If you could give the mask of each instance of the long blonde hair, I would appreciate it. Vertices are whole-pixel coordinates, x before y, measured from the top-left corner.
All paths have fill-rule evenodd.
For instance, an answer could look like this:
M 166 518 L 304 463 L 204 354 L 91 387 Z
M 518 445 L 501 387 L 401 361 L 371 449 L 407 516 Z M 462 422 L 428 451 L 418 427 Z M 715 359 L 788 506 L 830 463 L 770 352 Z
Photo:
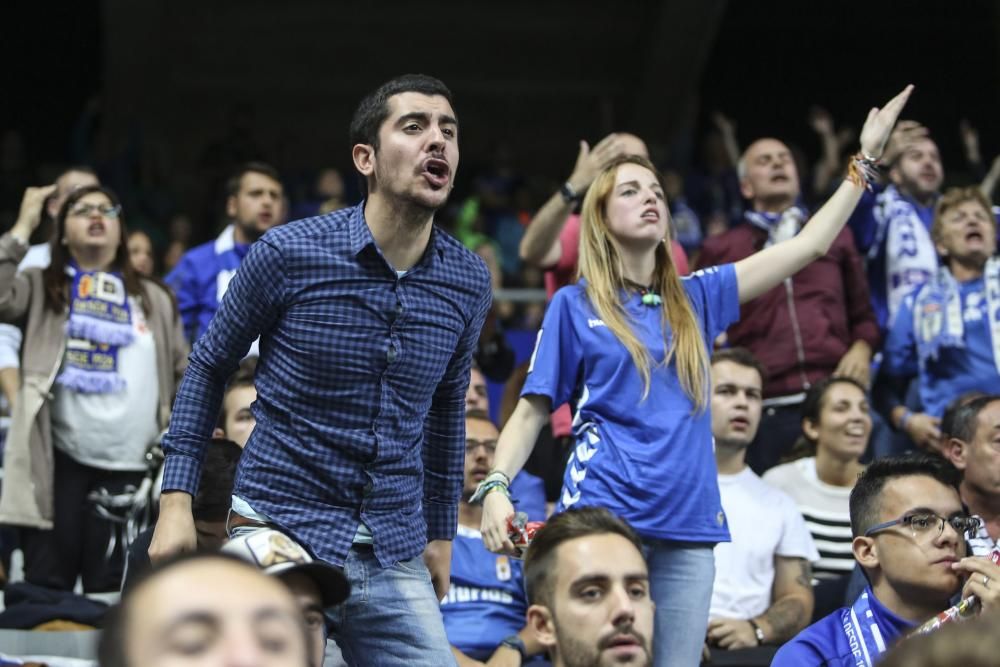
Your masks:
M 647 159 L 637 156 L 626 156 L 612 161 L 590 186 L 582 206 L 580 246 L 579 275 L 586 279 L 586 293 L 597 315 L 625 347 L 639 372 L 644 384 L 643 399 L 649 394 L 653 358 L 634 332 L 620 294 L 627 289 L 618 243 L 610 233 L 606 215 L 606 205 L 614 187 L 618 168 L 624 164 L 636 164 L 649 170 L 662 186 L 662 176 Z M 681 386 L 698 411 L 704 409 L 708 402 L 707 390 L 710 364 L 706 345 L 698 322 L 674 265 L 668 238 L 655 248 L 656 255 L 653 286 L 662 297 L 662 317 L 666 352 L 662 365 L 667 366 L 675 359 Z M 674 333 L 667 346 L 667 332 Z

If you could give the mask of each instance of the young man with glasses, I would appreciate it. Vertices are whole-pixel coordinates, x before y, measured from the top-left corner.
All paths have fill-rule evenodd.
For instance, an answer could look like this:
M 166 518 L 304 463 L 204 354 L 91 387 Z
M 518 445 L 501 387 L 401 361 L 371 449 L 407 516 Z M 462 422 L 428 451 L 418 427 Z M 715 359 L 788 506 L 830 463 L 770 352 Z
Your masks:
M 977 532 L 979 521 L 966 513 L 958 493 L 959 475 L 953 466 L 940 459 L 921 455 L 878 459 L 859 478 L 850 499 L 854 554 L 870 584 L 852 605 L 839 610 L 805 629 L 778 652 L 771 666 L 776 667 L 808 665 L 871 665 L 886 649 L 922 623 L 950 606 L 956 594 L 978 596 L 985 611 L 995 611 L 1000 603 L 1000 568 L 981 558 L 966 558 L 966 540 Z
M 507 556 L 490 553 L 484 545 L 479 529 L 482 518 L 482 506 L 468 503 L 478 485 L 492 469 L 499 432 L 483 410 L 468 409 L 466 417 L 465 480 L 459 511 L 458 528 L 453 544 L 450 583 L 447 596 L 442 600 L 441 607 L 446 633 L 459 667 L 470 667 L 485 664 L 495 667 L 508 666 L 514 667 L 543 652 L 543 648 L 525 626 L 527 603 L 524 588 L 521 563 Z

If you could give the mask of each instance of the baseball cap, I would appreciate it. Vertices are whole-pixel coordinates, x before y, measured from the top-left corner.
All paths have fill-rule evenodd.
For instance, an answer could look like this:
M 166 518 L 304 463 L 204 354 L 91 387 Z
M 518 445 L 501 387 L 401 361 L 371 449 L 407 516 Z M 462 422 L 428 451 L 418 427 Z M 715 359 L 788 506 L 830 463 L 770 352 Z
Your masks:
M 280 577 L 293 572 L 301 573 L 312 579 L 319 589 L 324 607 L 329 607 L 340 603 L 348 597 L 350 592 L 350 584 L 341 569 L 326 563 L 314 560 L 303 547 L 286 534 L 270 528 L 261 529 L 241 535 L 227 542 L 222 548 L 222 552 L 234 555 L 254 564 L 267 574 Z

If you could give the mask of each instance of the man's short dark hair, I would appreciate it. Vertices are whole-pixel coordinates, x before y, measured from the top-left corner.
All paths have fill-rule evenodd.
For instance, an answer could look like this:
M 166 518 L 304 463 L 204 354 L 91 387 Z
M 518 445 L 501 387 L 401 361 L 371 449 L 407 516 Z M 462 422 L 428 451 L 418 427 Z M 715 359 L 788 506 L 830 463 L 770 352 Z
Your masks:
M 225 189 L 227 199 L 238 195 L 242 182 L 243 177 L 249 173 L 255 173 L 263 175 L 270 178 L 280 184 L 282 183 L 278 170 L 269 164 L 261 161 L 252 161 L 243 164 L 234 172 L 226 182 Z
M 942 420 L 941 431 L 943 436 L 960 440 L 965 443 L 971 443 L 975 438 L 978 427 L 978 418 L 981 411 L 990 404 L 1000 400 L 1000 395 L 976 393 L 971 395 L 967 394 L 957 399 L 949 405 Z
M 894 479 L 911 476 L 922 476 L 931 477 L 947 487 L 953 488 L 958 492 L 961 474 L 953 465 L 941 457 L 921 453 L 875 459 L 860 476 L 850 495 L 850 512 L 852 533 L 855 537 L 863 535 L 871 527 L 880 523 L 881 495 L 886 483 Z
M 475 419 L 488 421 L 492 422 L 487 411 L 480 409 L 470 409 L 472 410 L 467 410 L 465 415 L 466 419 Z
M 100 667 L 129 667 L 126 649 L 126 625 L 131 607 L 130 603 L 135 594 L 144 584 L 164 572 L 191 561 L 220 560 L 228 562 L 236 566 L 259 572 L 257 567 L 234 555 L 216 552 L 183 552 L 169 557 L 151 568 L 142 570 L 128 588 L 119 602 L 108 610 L 102 622 L 102 630 L 97 649 L 97 662 Z
M 221 407 L 217 424 L 218 428 L 225 430 L 225 422 L 227 418 L 225 400 L 229 393 L 236 389 L 246 387 L 255 387 L 255 375 L 258 359 L 256 356 L 250 356 L 241 361 L 237 369 L 230 378 L 225 388 Z
M 758 372 L 761 378 L 762 383 L 766 381 L 767 377 L 767 372 L 765 368 L 758 358 L 747 349 L 742 347 L 734 347 L 717 350 L 712 356 L 711 363 L 713 365 L 720 362 L 730 362 L 742 366 L 752 368 Z
M 588 507 L 577 509 L 570 509 L 554 516 L 538 531 L 527 550 L 523 570 L 528 604 L 540 604 L 551 607 L 554 590 L 554 582 L 559 566 L 555 561 L 555 552 L 560 545 L 570 540 L 594 535 L 617 534 L 628 540 L 642 553 L 642 543 L 640 537 L 626 521 L 599 507 Z
M 237 465 L 243 450 L 234 442 L 224 439 L 213 439 L 207 444 L 198 490 L 192 501 L 192 515 L 195 520 L 210 521 L 220 521 L 225 520 L 232 504 L 232 493 Z
M 370 145 L 377 151 L 379 144 L 378 132 L 389 114 L 388 99 L 395 95 L 409 92 L 413 92 L 429 96 L 442 96 L 453 106 L 451 92 L 443 82 L 433 77 L 422 74 L 405 74 L 384 83 L 373 92 L 364 97 L 355 111 L 350 125 L 349 134 L 350 145 L 364 144 Z

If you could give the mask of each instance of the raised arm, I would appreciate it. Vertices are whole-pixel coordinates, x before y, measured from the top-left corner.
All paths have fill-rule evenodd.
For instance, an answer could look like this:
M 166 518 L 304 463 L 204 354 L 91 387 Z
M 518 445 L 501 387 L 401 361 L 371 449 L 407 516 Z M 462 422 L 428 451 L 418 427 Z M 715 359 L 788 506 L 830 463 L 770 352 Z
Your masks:
M 523 261 L 539 268 L 550 268 L 558 262 L 561 256 L 559 236 L 567 220 L 574 210 L 576 200 L 566 200 L 561 191 L 553 194 L 531 220 L 520 243 L 519 254 Z M 577 197 L 581 197 L 586 190 L 608 162 L 624 153 L 624 147 L 617 134 L 610 134 L 590 149 L 586 141 L 581 141 L 578 156 L 572 173 L 566 183 Z
M 754 299 L 826 253 L 846 222 L 864 192 L 864 184 L 847 179 L 795 237 L 767 248 L 735 264 L 741 303 Z M 872 107 L 861 133 L 861 148 L 863 155 L 874 162 L 880 158 L 891 131 L 914 87 L 910 85 L 880 109 Z

